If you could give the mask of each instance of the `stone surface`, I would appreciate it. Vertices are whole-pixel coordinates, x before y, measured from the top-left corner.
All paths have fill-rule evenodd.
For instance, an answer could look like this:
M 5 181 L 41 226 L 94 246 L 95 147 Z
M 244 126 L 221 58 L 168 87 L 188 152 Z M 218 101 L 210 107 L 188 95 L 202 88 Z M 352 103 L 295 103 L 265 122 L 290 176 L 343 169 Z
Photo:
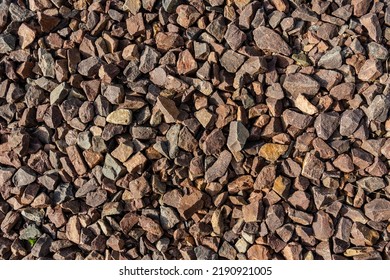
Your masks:
M 278 33 L 271 29 L 263 26 L 259 27 L 253 31 L 254 40 L 256 44 L 260 49 L 276 53 L 279 53 L 287 56 L 291 55 L 291 49 L 288 44 L 284 41 Z

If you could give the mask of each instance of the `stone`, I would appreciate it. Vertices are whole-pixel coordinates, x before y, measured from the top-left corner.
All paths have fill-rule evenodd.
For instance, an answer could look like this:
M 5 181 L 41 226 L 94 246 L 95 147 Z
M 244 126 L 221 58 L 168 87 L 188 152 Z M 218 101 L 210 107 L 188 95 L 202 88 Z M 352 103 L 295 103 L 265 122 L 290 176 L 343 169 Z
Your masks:
M 123 174 L 125 170 L 123 166 L 115 159 L 109 154 L 107 154 L 105 158 L 104 165 L 103 164 L 102 174 L 106 177 L 114 181 L 116 181 Z
M 314 123 L 314 126 L 316 130 L 317 136 L 325 140 L 329 139 L 337 128 L 339 124 L 339 120 L 340 118 L 338 113 L 336 112 L 330 112 L 326 113 L 322 113 L 318 115 Z
M 162 3 L 162 5 L 165 11 L 169 13 L 173 13 L 174 12 L 176 7 L 178 6 L 181 1 L 179 0 L 163 0 Z
M 77 68 L 79 73 L 84 76 L 91 77 L 92 77 L 98 74 L 100 66 L 101 66 L 101 62 L 99 58 L 95 56 L 92 56 L 88 58 L 83 60 L 79 63 Z
M 234 23 L 228 25 L 226 32 L 224 36 L 225 39 L 228 44 L 233 51 L 235 51 L 240 48 L 240 47 L 245 41 L 247 37 L 245 33 L 239 29 Z
M 66 201 L 70 200 L 74 198 L 73 193 L 73 188 L 71 184 L 67 183 L 63 183 L 59 185 L 58 185 L 56 189 L 54 190 L 53 199 L 53 203 L 56 204 L 60 204 Z
M 265 222 L 266 222 L 268 229 L 272 232 L 274 232 L 284 224 L 284 218 L 285 216 L 284 209 L 280 204 L 270 205 L 266 212 Z
M 172 229 L 175 225 L 179 223 L 180 221 L 179 215 L 177 213 L 173 208 L 166 206 L 160 206 L 160 222 L 163 229 L 166 230 Z
M 164 233 L 162 228 L 161 227 L 157 222 L 150 218 L 145 216 L 140 216 L 139 219 L 139 224 L 142 228 L 142 229 L 151 234 L 156 236 L 157 238 L 158 239 L 162 237 Z
M 289 194 L 291 184 L 291 180 L 287 178 L 282 176 L 278 176 L 275 180 L 273 184 L 272 190 L 281 197 L 285 199 L 287 199 L 287 198 Z
M 215 19 L 207 26 L 206 31 L 216 38 L 219 42 L 222 42 L 223 38 L 224 38 L 227 27 L 223 16 L 220 16 Z
M 306 114 L 311 115 L 318 113 L 318 109 L 312 104 L 310 102 L 303 94 L 298 94 L 298 95 L 295 100 L 294 105 L 301 111 Z
M 322 56 L 318 62 L 318 66 L 327 69 L 338 69 L 343 63 L 343 59 L 341 53 L 341 47 L 338 46 L 328 51 Z
M 179 109 L 177 108 L 175 103 L 174 101 L 162 96 L 158 96 L 156 104 L 157 108 L 161 111 L 164 116 L 165 121 L 168 123 L 174 123 L 178 117 L 180 113 Z
M 81 230 L 81 225 L 78 217 L 76 216 L 71 216 L 68 221 L 66 225 L 66 236 L 68 239 L 69 240 L 76 244 L 80 244 Z
M 375 59 L 367 59 L 361 67 L 358 73 L 358 78 L 363 81 L 373 81 L 380 77 L 383 73 L 382 64 L 379 60 Z
M 247 252 L 247 258 L 250 260 L 270 260 L 271 258 L 271 250 L 267 247 L 263 245 L 261 245 L 255 244 L 250 247 Z
M 198 141 L 196 139 L 192 134 L 187 127 L 183 127 L 180 132 L 179 135 L 177 145 L 180 148 L 188 152 L 190 152 L 195 151 L 198 145 Z
M 183 75 L 185 75 L 193 73 L 198 69 L 197 63 L 193 57 L 190 51 L 188 49 L 183 51 L 179 54 L 179 56 L 177 62 L 177 68 L 178 74 Z
M 371 4 L 371 1 L 367 0 L 352 0 L 351 3 L 351 4 L 353 7 L 353 13 L 356 17 L 360 17 L 366 14 L 368 11 Z
M 132 111 L 131 111 L 127 109 L 117 109 L 109 114 L 106 119 L 107 122 L 109 123 L 121 125 L 127 125 L 131 124 L 132 120 Z
M 377 198 L 365 204 L 364 208 L 364 212 L 367 217 L 373 221 L 378 222 L 387 222 L 390 218 L 390 203 L 388 200 L 381 198 Z
M 176 9 L 177 17 L 176 22 L 183 27 L 187 29 L 188 28 L 196 22 L 201 15 L 198 11 L 197 9 L 190 5 L 179 5 Z
M 30 44 L 34 42 L 36 34 L 36 31 L 28 25 L 24 23 L 22 23 L 18 29 L 19 41 L 20 44 L 22 49 L 23 49 L 27 48 Z
M 141 7 L 141 0 L 125 0 L 124 5 L 123 3 L 123 8 L 125 11 L 129 11 L 130 13 L 134 15 L 138 13 Z
M 279 157 L 286 153 L 286 152 L 288 149 L 288 145 L 277 144 L 271 143 L 266 143 L 261 147 L 259 151 L 259 155 L 269 161 L 273 162 L 279 159 Z
M 345 110 L 341 116 L 340 123 L 340 134 L 345 136 L 349 136 L 353 134 L 355 132 L 359 125 L 361 120 L 364 115 L 363 111 L 359 109 L 356 109 L 352 110 Z
M 40 48 L 38 50 L 38 54 L 39 60 L 38 65 L 40 68 L 42 72 L 43 76 L 48 77 L 54 78 L 55 76 L 55 70 L 54 66 L 55 66 L 54 60 L 51 54 L 46 49 Z M 1 43 L 1 38 L 0 41 Z M 80 69 L 80 64 L 79 67 Z
M 318 92 L 320 88 L 320 84 L 315 80 L 309 76 L 301 73 L 295 73 L 293 74 L 288 74 L 285 79 L 283 83 L 283 88 L 288 92 L 295 98 L 300 94 L 304 94 L 312 96 L 318 93 Z
M 260 222 L 262 219 L 264 215 L 264 209 L 262 203 L 259 201 L 255 200 L 248 204 L 242 206 L 242 210 L 243 218 L 246 223 L 256 222 Z
M 227 146 L 232 153 L 238 152 L 242 150 L 249 136 L 249 132 L 241 122 L 234 121 L 230 123 L 229 129 L 229 133 L 227 141 Z
M 144 33 L 145 31 L 145 27 L 142 13 L 137 13 L 137 14 L 130 16 L 126 21 L 126 23 L 127 29 L 130 35 L 134 36 L 138 36 Z
M 368 192 L 368 193 L 375 192 L 382 189 L 386 187 L 386 185 L 383 179 L 382 178 L 374 177 L 366 177 L 361 179 L 356 182 L 358 187 L 360 187 L 364 190 Z
M 310 153 L 307 153 L 304 159 L 302 166 L 302 172 L 301 174 L 305 177 L 311 179 L 316 180 L 320 179 L 325 169 L 325 164 L 314 155 Z
M 355 90 L 355 84 L 350 82 L 346 82 L 348 83 L 344 83 L 334 86 L 330 91 L 330 95 L 336 99 L 339 100 L 350 100 L 353 98 L 353 94 Z
M 133 156 L 128 159 L 123 165 L 127 168 L 127 170 L 130 174 L 134 174 L 134 173 L 143 171 L 143 169 L 146 163 L 147 163 L 147 159 L 140 151 Z
M 279 34 L 271 29 L 264 26 L 260 26 L 253 31 L 254 40 L 256 44 L 260 49 L 268 51 L 275 53 L 279 53 L 284 55 L 286 56 L 290 56 L 292 52 L 290 46 L 283 40 Z
M 206 108 L 202 108 L 201 110 L 195 112 L 194 114 L 197 119 L 202 126 L 207 129 L 208 128 L 209 128 L 214 120 L 214 115 L 207 110 Z
M 221 177 L 225 174 L 232 159 L 232 155 L 229 151 L 225 150 L 223 151 L 222 151 L 217 159 L 211 167 L 207 169 L 205 173 L 205 177 L 206 181 L 210 183 L 217 179 Z
M 215 155 L 221 152 L 222 148 L 226 143 L 226 139 L 223 133 L 220 129 L 216 128 L 208 135 L 207 136 L 203 143 L 204 144 L 200 143 L 200 147 L 206 155 Z
M 343 155 L 339 155 L 333 162 L 333 165 L 337 168 L 343 172 L 348 173 L 354 171 L 354 167 L 353 162 L 350 156 L 346 154 L 341 154 Z
M 149 46 L 146 46 L 140 58 L 139 70 L 143 73 L 147 73 L 153 70 L 157 64 L 160 57 L 161 56 L 159 52 L 153 48 Z
M 244 62 L 245 60 L 245 56 L 231 50 L 227 50 L 222 56 L 220 60 L 221 65 L 230 73 L 234 73 L 237 72 L 237 71 Z
M 390 98 L 387 96 L 381 94 L 376 96 L 368 107 L 366 111 L 367 116 L 370 121 L 373 120 L 381 122 L 384 122 L 387 118 L 388 113 L 390 108 Z
M 315 214 L 312 226 L 315 238 L 322 241 L 326 241 L 330 239 L 334 233 L 334 229 L 333 222 L 329 215 L 325 212 L 322 209 Z
M 0 34 L 0 54 L 5 54 L 10 52 L 14 50 L 16 45 L 16 38 L 10 34 Z
M 50 248 L 53 240 L 52 239 L 50 236 L 45 233 L 41 236 L 39 238 L 36 242 L 31 250 L 31 255 L 35 257 L 39 258 L 47 256 L 50 252 Z
M 381 42 L 382 36 L 382 31 L 377 15 L 374 13 L 369 13 L 365 15 L 360 17 L 360 23 L 367 29 L 369 37 L 376 42 Z
M 218 253 L 220 257 L 231 260 L 235 260 L 236 258 L 237 253 L 234 247 L 227 242 L 225 240 L 219 249 Z
M 367 45 L 368 47 L 368 52 L 370 57 L 374 59 L 382 60 L 386 60 L 388 57 L 389 53 L 387 49 L 383 46 L 375 42 L 371 42 Z
M 289 109 L 288 109 L 283 112 L 282 117 L 286 125 L 291 125 L 297 128 L 302 129 L 306 129 L 311 123 L 313 119 L 311 116 L 308 116 L 294 111 Z
M 194 248 L 194 252 L 197 260 L 214 260 L 218 259 L 218 255 L 215 252 L 208 248 L 202 245 L 201 245 Z
M 202 209 L 204 204 L 203 195 L 202 193 L 198 191 L 194 191 L 192 194 L 183 196 L 180 201 L 178 207 L 178 211 L 181 216 L 186 220 L 187 220 L 194 214 L 198 211 Z
M 87 168 L 84 162 L 83 158 L 80 153 L 78 149 L 75 145 L 71 145 L 73 146 L 68 146 L 66 149 L 66 151 L 70 160 L 72 163 L 75 170 L 78 175 L 83 175 L 87 172 Z
M 27 166 L 23 166 L 15 172 L 12 178 L 12 183 L 17 187 L 21 187 L 26 186 L 32 183 L 36 180 L 37 177 L 34 171 L 28 167 Z

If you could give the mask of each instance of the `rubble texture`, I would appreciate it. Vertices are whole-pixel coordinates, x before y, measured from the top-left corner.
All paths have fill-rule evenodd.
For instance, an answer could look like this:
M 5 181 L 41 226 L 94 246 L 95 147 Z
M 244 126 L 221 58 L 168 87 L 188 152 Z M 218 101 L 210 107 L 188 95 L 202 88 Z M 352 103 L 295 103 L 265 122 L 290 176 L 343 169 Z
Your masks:
M 264 0 L 109 0 L 3 0 L 0 4 L 0 259 L 238 259 L 242 260 L 277 259 L 390 259 L 390 79 L 388 66 L 390 31 L 390 2 L 362 0 Z

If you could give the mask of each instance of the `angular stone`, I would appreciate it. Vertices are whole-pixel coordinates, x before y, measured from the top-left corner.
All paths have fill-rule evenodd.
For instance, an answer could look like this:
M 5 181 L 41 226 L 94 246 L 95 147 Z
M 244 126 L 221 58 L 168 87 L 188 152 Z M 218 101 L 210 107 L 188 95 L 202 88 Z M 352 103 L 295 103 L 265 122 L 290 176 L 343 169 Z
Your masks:
M 374 177 L 366 177 L 357 181 L 357 185 L 369 193 L 375 192 L 382 189 L 386 187 L 386 185 L 383 179 L 382 178 Z
M 52 239 L 49 235 L 45 234 L 43 234 L 36 242 L 31 250 L 31 255 L 38 258 L 47 256 L 50 252 L 50 247 L 52 243 L 53 240 Z
M 284 111 L 282 115 L 284 121 L 287 125 L 291 125 L 297 128 L 302 129 L 306 129 L 311 123 L 313 118 L 309 116 L 302 114 L 299 113 L 289 109 L 288 109 Z
M 291 49 L 289 45 L 282 39 L 280 35 L 271 29 L 264 26 L 260 26 L 253 31 L 254 40 L 256 44 L 260 49 L 289 56 L 291 55 Z
M 350 100 L 353 98 L 353 94 L 355 90 L 355 85 L 354 83 L 346 82 L 348 83 L 344 83 L 337 85 L 330 90 L 330 95 L 336 99 L 339 100 Z
M 359 109 L 356 109 L 352 110 L 345 110 L 341 116 L 340 123 L 340 134 L 345 136 L 349 136 L 353 134 L 358 127 L 362 118 L 364 115 L 363 111 Z
M 127 171 L 131 174 L 143 171 L 143 169 L 147 161 L 147 158 L 140 152 L 139 152 L 133 156 L 123 164 L 127 169 Z
M 177 68 L 178 74 L 183 75 L 191 74 L 192 73 L 196 72 L 197 68 L 198 68 L 197 63 L 193 57 L 190 51 L 187 49 L 180 53 L 178 59 L 177 64 Z
M 245 60 L 245 56 L 238 53 L 231 50 L 227 50 L 222 56 L 220 60 L 221 65 L 230 73 L 236 73 L 237 71 L 244 62 Z
M 303 94 L 298 94 L 298 95 L 295 100 L 294 105 L 300 110 L 304 113 L 311 115 L 318 113 L 318 109 L 312 104 L 309 101 Z
M 249 260 L 270 260 L 271 258 L 271 249 L 263 245 L 261 245 L 255 244 L 250 247 L 247 252 L 247 256 Z
M 38 65 L 40 68 L 42 72 L 43 76 L 48 77 L 54 78 L 55 76 L 55 70 L 54 66 L 55 66 L 54 60 L 52 56 L 46 49 L 40 48 L 38 50 L 38 54 L 39 60 Z M 1 39 L 0 41 L 1 43 Z
M 268 209 L 266 213 L 266 217 L 265 221 L 269 230 L 272 232 L 274 232 L 284 224 L 284 220 L 285 216 L 284 207 L 279 204 L 274 204 L 276 205 L 271 205 Z
M 386 47 L 383 46 L 375 42 L 370 42 L 368 45 L 368 52 L 370 56 L 371 57 L 375 59 L 382 60 L 386 60 L 388 57 L 389 53 Z
M 219 42 L 222 42 L 223 38 L 224 38 L 227 27 L 223 16 L 219 16 L 219 17 L 215 19 L 207 26 L 206 31 L 216 38 Z
M 73 243 L 80 244 L 81 226 L 79 219 L 77 216 L 71 216 L 68 221 L 66 227 L 66 236 L 68 239 L 69 240 L 73 242 Z
M 322 210 L 321 210 L 316 213 L 314 218 L 313 225 L 312 225 L 315 238 L 322 241 L 327 241 L 334 233 L 334 229 L 333 222 L 329 215 Z
M 168 123 L 174 123 L 178 117 L 180 113 L 179 109 L 177 108 L 175 103 L 174 101 L 169 99 L 162 96 L 158 96 L 156 104 L 157 108 L 161 111 L 164 116 L 165 121 Z
M 117 110 L 112 112 L 107 116 L 106 121 L 109 123 L 121 125 L 127 125 L 131 124 L 132 120 L 132 111 L 131 111 L 127 109 L 117 109 Z
M 139 219 L 139 224 L 142 228 L 142 229 L 151 234 L 156 236 L 158 239 L 162 237 L 164 233 L 163 229 L 161 227 L 157 222 L 152 219 L 145 216 L 140 216 Z
M 314 123 L 314 126 L 316 130 L 317 136 L 325 140 L 329 139 L 337 128 L 339 124 L 339 114 L 336 112 L 330 112 L 326 113 L 323 113 L 319 114 Z
M 369 120 L 373 120 L 381 122 L 384 122 L 387 118 L 388 113 L 390 108 L 390 97 L 380 94 L 381 95 L 377 95 L 368 107 L 366 111 L 366 114 Z
M 381 42 L 382 38 L 382 31 L 377 15 L 374 13 L 369 13 L 365 15 L 360 17 L 360 23 L 366 28 L 371 39 L 375 41 L 376 42 Z
M 225 174 L 232 159 L 232 155 L 229 151 L 225 150 L 221 152 L 219 156 L 215 162 L 210 168 L 206 170 L 205 174 L 205 178 L 208 183 L 212 182 L 217 179 L 221 177 Z
M 169 13 L 173 13 L 174 12 L 176 7 L 178 6 L 181 1 L 179 0 L 162 0 L 162 5 L 165 11 Z M 128 0 L 130 1 L 132 0 Z
M 130 16 L 126 21 L 126 23 L 127 29 L 130 35 L 134 36 L 138 36 L 144 33 L 145 31 L 145 26 L 142 13 L 137 13 L 137 14 Z
M 70 160 L 72 163 L 75 170 L 78 175 L 84 175 L 87 171 L 87 169 L 83 159 L 79 151 L 75 145 L 71 145 L 73 146 L 68 146 L 66 149 L 66 151 Z
M 10 52 L 14 50 L 15 48 L 16 42 L 16 38 L 10 34 L 0 34 L 0 54 L 5 54 Z
M 229 135 L 227 141 L 227 145 L 229 149 L 232 153 L 238 152 L 242 150 L 245 144 L 247 139 L 249 136 L 249 132 L 241 122 L 234 121 L 230 123 L 229 130 Z
M 168 230 L 172 228 L 178 223 L 180 222 L 179 216 L 176 211 L 172 208 L 167 206 L 160 206 L 160 221 L 161 225 L 164 230 Z
M 246 223 L 256 222 L 260 222 L 263 218 L 264 213 L 264 209 L 261 201 L 260 201 L 255 200 L 250 203 L 242 206 L 242 210 L 243 218 Z
M 99 58 L 94 56 L 92 56 L 88 58 L 83 60 L 79 63 L 77 68 L 79 73 L 84 76 L 91 77 L 92 77 L 98 74 L 100 66 L 101 66 L 101 62 Z
M 301 73 L 295 73 L 293 74 L 288 74 L 285 79 L 283 83 L 283 88 L 286 90 L 295 98 L 300 94 L 305 94 L 313 96 L 313 95 L 317 94 L 320 88 L 320 84 L 315 80 L 309 76 Z
M 221 130 L 216 128 L 208 135 L 207 136 L 202 145 L 201 143 L 200 146 L 203 151 L 206 155 L 214 155 L 219 153 L 224 145 L 226 144 L 226 139 L 222 131 Z
M 187 127 L 183 127 L 180 132 L 177 144 L 180 148 L 188 152 L 192 152 L 195 151 L 198 145 L 198 142 L 192 134 Z
M 302 175 L 307 178 L 311 179 L 316 180 L 320 179 L 325 169 L 325 167 L 324 163 L 311 153 L 307 153 L 303 162 L 302 167 Z
M 354 166 L 352 160 L 350 156 L 346 154 L 341 154 L 343 155 L 339 155 L 333 162 L 333 165 L 343 172 L 348 173 L 352 172 L 354 170 Z
M 288 150 L 288 145 L 277 144 L 271 143 L 266 143 L 261 147 L 259 151 L 259 155 L 269 161 L 274 162 Z
M 202 209 L 204 204 L 203 197 L 202 193 L 198 191 L 194 191 L 192 194 L 183 196 L 179 203 L 178 210 L 181 216 L 186 220 L 188 219 L 194 214 L 198 211 Z
M 139 70 L 143 73 L 147 73 L 153 70 L 158 62 L 158 61 L 160 58 L 160 53 L 156 50 L 153 48 L 149 46 L 146 46 L 140 58 Z
M 351 4 L 353 7 L 353 13 L 356 17 L 360 17 L 366 14 L 368 11 L 371 4 L 371 1 L 369 0 L 352 0 L 351 3 Z
M 19 40 L 22 50 L 23 49 L 27 48 L 35 39 L 36 33 L 36 31 L 28 25 L 24 23 L 22 23 L 19 28 L 18 30 Z
M 390 218 L 390 203 L 388 200 L 381 198 L 376 198 L 364 205 L 364 212 L 367 217 L 372 220 L 376 222 L 387 222 Z
M 380 77 L 383 73 L 382 64 L 379 60 L 373 59 L 367 59 L 361 67 L 358 73 L 358 78 L 363 81 L 373 81 Z
M 226 41 L 232 50 L 235 51 L 244 43 L 247 37 L 245 33 L 238 28 L 237 26 L 232 23 L 228 25 L 227 30 L 224 37 Z
M 28 167 L 27 166 L 23 166 L 15 172 L 12 178 L 12 183 L 17 187 L 27 186 L 28 185 L 32 183 L 36 180 L 36 175 L 34 171 Z
M 340 68 L 343 63 L 343 59 L 341 53 L 341 47 L 338 46 L 328 51 L 322 56 L 318 62 L 318 66 L 327 69 L 336 69 Z
M 198 11 L 197 9 L 190 5 L 180 5 L 176 8 L 176 12 L 178 16 L 176 20 L 178 24 L 187 29 L 188 28 L 196 22 L 201 15 Z

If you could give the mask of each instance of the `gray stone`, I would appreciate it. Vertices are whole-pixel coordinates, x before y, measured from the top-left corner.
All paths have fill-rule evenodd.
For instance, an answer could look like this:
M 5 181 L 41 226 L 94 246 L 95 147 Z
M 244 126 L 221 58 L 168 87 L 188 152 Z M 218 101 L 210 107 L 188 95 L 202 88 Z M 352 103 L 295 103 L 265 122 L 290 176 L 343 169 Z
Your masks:
M 194 250 L 197 260 L 217 260 L 218 258 L 218 256 L 215 252 L 208 248 L 202 245 L 198 246 L 194 249 Z
M 124 173 L 125 169 L 120 163 L 109 154 L 107 154 L 105 158 L 104 166 L 103 167 L 102 172 L 104 176 L 114 181 L 115 181 Z
M 77 145 L 83 149 L 84 150 L 88 150 L 92 145 L 92 135 L 90 131 L 83 131 L 78 134 L 77 141 Z
M 40 48 L 38 50 L 38 56 L 39 60 L 38 65 L 40 68 L 42 72 L 43 76 L 48 77 L 54 78 L 55 76 L 55 65 L 54 60 L 52 56 L 46 49 Z
M 158 62 L 160 58 L 160 53 L 156 50 L 153 48 L 149 46 L 146 46 L 140 58 L 140 62 L 139 69 L 142 73 L 147 73 L 153 70 Z
M 318 116 L 317 117 L 314 123 L 314 126 L 316 130 L 317 135 L 321 138 L 325 140 L 329 139 L 334 132 L 337 128 L 339 124 L 339 114 L 336 112 L 329 112 L 325 113 L 322 113 Z
M 371 57 L 380 60 L 386 60 L 388 57 L 388 52 L 387 48 L 375 42 L 370 42 L 368 45 L 368 52 L 370 56 Z
M 57 105 L 61 104 L 68 95 L 69 93 L 69 88 L 68 88 L 66 83 L 64 82 L 60 84 L 50 93 L 50 104 L 53 105 Z
M 162 0 L 162 5 L 165 11 L 167 11 L 169 13 L 173 13 L 181 1 L 179 0 Z
M 70 200 L 74 198 L 73 192 L 73 188 L 71 184 L 67 183 L 62 183 L 64 184 L 60 184 L 54 191 L 53 198 L 53 203 L 55 204 L 59 204 L 66 201 Z
M 20 187 L 28 185 L 32 183 L 36 180 L 37 177 L 34 171 L 28 167 L 26 166 L 24 166 L 22 167 L 16 171 L 12 178 L 13 185 L 14 184 L 16 187 Z
M 231 50 L 227 50 L 222 56 L 220 60 L 221 65 L 229 72 L 232 73 L 236 73 L 240 66 L 244 63 L 245 59 L 245 56 Z
M 27 208 L 23 210 L 22 209 L 21 215 L 22 213 L 22 216 L 29 220 L 34 222 L 38 224 L 40 224 L 44 218 L 45 214 L 45 211 L 42 209 L 31 208 Z
M 322 56 L 318 62 L 318 66 L 327 69 L 338 69 L 343 63 L 343 61 L 341 53 L 341 47 L 338 46 L 328 51 Z
M 232 153 L 238 152 L 242 150 L 249 136 L 249 132 L 246 128 L 241 122 L 234 121 L 230 123 L 229 130 L 229 135 L 227 141 L 227 145 L 229 149 Z
M 29 225 L 25 228 L 21 230 L 19 235 L 19 239 L 24 240 L 35 240 L 39 238 L 42 234 L 41 232 L 35 224 L 30 224 L 32 225 Z
M 215 19 L 207 26 L 206 31 L 212 35 L 220 42 L 222 42 L 223 38 L 224 38 L 227 27 L 223 16 L 219 16 L 219 17 Z
M 16 43 L 16 39 L 13 35 L 9 34 L 0 34 L 0 54 L 3 54 L 8 53 L 14 50 L 15 48 Z
M 354 110 L 345 110 L 341 116 L 340 123 L 340 134 L 344 136 L 349 136 L 353 134 L 358 127 L 361 120 L 364 114 L 362 110 L 358 109 L 354 109 Z
M 161 225 L 164 230 L 168 230 L 172 228 L 178 223 L 180 222 L 180 219 L 178 213 L 173 208 L 166 206 L 160 206 L 160 221 Z
M 287 91 L 295 98 L 300 94 L 304 94 L 312 96 L 318 93 L 318 92 L 320 88 L 320 84 L 315 80 L 309 76 L 301 73 L 295 73 L 293 74 L 288 74 L 285 79 L 283 83 L 283 88 Z
M 167 130 L 166 137 L 169 144 L 169 157 L 172 158 L 172 159 L 177 157 L 179 150 L 178 143 L 179 135 L 181 128 L 182 127 L 178 124 L 174 124 L 176 125 L 172 125 L 168 131 Z
M 228 25 L 227 30 L 224 37 L 226 41 L 232 50 L 235 51 L 244 43 L 247 37 L 244 32 L 240 30 L 237 26 L 232 23 Z

